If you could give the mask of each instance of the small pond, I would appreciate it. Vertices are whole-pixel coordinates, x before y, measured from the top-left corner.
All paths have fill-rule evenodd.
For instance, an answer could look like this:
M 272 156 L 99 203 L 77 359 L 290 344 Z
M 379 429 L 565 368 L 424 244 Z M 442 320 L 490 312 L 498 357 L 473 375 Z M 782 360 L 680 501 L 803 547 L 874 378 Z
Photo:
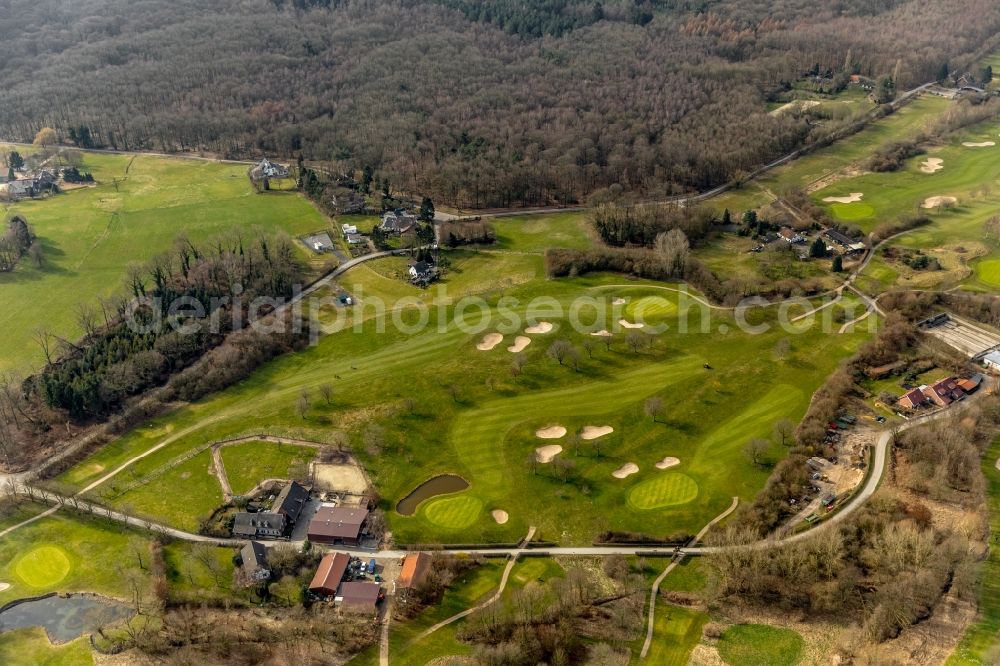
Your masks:
M 400 515 L 409 516 L 414 514 L 419 504 L 431 497 L 463 491 L 471 486 L 465 479 L 453 474 L 446 474 L 433 477 L 421 484 L 409 494 L 397 503 L 396 510 Z
M 135 613 L 129 605 L 109 599 L 90 595 L 71 595 L 64 597 L 54 595 L 38 599 L 19 603 L 8 608 L 0 613 L 0 633 L 17 629 L 39 626 L 43 627 L 52 643 L 64 643 L 93 632 L 103 626 L 129 617 Z

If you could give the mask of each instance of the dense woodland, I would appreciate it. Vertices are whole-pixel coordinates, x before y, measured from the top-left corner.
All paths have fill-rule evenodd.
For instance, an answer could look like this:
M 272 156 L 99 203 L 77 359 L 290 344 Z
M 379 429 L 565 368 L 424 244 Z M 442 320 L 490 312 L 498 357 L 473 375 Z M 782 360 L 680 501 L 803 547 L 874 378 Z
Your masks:
M 184 150 L 201 149 L 236 158 L 266 154 L 323 161 L 340 170 L 360 172 L 366 165 L 386 175 L 394 189 L 427 194 L 444 205 L 497 206 L 575 201 L 622 192 L 653 196 L 705 188 L 723 182 L 836 129 L 833 121 L 818 126 L 799 114 L 767 115 L 765 101 L 807 72 L 895 77 L 898 91 L 937 78 L 942 70 L 964 68 L 1000 33 L 1000 6 L 988 0 L 843 0 L 828 4 L 799 0 L 650 1 L 508 0 L 220 0 L 216 2 L 137 0 L 14 0 L 0 6 L 0 137 L 29 141 L 43 124 L 58 128 L 62 140 L 83 147 Z

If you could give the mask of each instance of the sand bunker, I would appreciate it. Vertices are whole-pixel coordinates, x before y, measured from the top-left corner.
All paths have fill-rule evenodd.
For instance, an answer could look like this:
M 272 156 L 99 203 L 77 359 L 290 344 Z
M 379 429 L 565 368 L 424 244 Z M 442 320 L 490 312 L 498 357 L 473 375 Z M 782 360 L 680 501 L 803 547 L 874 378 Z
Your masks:
M 553 330 L 553 324 L 549 322 L 545 322 L 543 321 L 536 324 L 525 329 L 525 333 L 532 334 L 543 334 L 548 333 Z
M 524 336 L 517 336 L 512 346 L 507 347 L 507 350 L 512 353 L 517 353 L 523 351 L 531 342 L 531 338 Z
M 567 431 L 565 427 L 558 425 L 554 425 L 542 429 L 536 430 L 536 437 L 544 439 L 556 439 L 565 436 Z
M 793 110 L 806 110 L 820 104 L 820 101 L 816 100 L 793 100 L 769 112 L 769 115 L 776 117 L 784 114 Z
M 968 147 L 972 147 L 976 148 L 981 147 L 991 147 L 996 145 L 995 141 L 986 141 L 982 142 L 963 142 L 962 146 Z
M 841 203 L 846 204 L 861 201 L 864 193 L 857 192 L 853 192 L 848 196 L 841 196 L 843 197 L 832 196 L 824 198 L 823 201 L 829 203 Z
M 590 335 L 600 337 L 609 337 L 613 334 L 611 333 L 605 329 L 602 329 L 602 330 L 590 333 Z
M 10 583 L 0 582 L 0 592 L 2 592 L 10 588 Z
M 499 509 L 491 510 L 491 514 L 497 524 L 505 524 L 509 521 L 509 516 L 507 512 Z
M 477 349 L 481 351 L 489 351 L 495 347 L 503 340 L 503 336 L 498 333 L 490 333 L 485 335 L 481 342 L 477 345 Z
M 943 169 L 943 159 L 939 158 L 928 158 L 920 164 L 920 170 L 924 173 L 934 173 L 942 169 Z
M 636 473 L 640 470 L 635 463 L 630 462 L 623 465 L 612 473 L 615 478 L 622 479 L 626 478 L 631 475 Z
M 613 299 L 612 304 L 613 305 L 623 305 L 626 303 L 626 299 L 620 297 L 618 298 Z
M 921 205 L 921 208 L 928 209 L 944 206 L 948 206 L 956 204 L 958 200 L 954 197 L 948 196 L 935 196 L 926 199 Z
M 624 319 L 620 319 L 618 323 L 624 328 L 630 329 L 634 329 L 643 328 L 644 324 L 640 323 L 636 323 L 630 322 Z
M 678 465 L 680 462 L 679 458 L 668 456 L 655 464 L 656 468 L 663 470 Z
M 546 464 L 551 462 L 555 456 L 562 452 L 563 447 L 559 445 L 547 445 L 536 448 L 536 460 L 540 463 Z
M 1000 458 L 998 458 L 995 464 L 997 469 L 1000 470 Z
M 580 434 L 581 439 L 586 440 L 592 440 L 614 432 L 614 428 L 610 426 L 585 426 L 582 430 Z

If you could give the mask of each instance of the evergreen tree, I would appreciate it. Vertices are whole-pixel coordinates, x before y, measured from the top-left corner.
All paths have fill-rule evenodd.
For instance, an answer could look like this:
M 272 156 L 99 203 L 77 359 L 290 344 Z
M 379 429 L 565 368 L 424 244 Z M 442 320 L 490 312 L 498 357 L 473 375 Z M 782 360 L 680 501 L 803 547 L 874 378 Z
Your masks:
M 843 271 L 843 261 L 841 255 L 836 255 L 832 262 L 832 270 L 838 273 Z
M 374 178 L 373 168 L 366 165 L 363 170 L 361 190 L 365 195 L 371 192 L 371 185 Z
M 813 258 L 821 258 L 826 256 L 826 243 L 818 236 L 812 243 L 810 247 L 809 256 Z
M 24 165 L 24 161 L 21 155 L 16 151 L 10 151 L 8 158 L 8 164 L 11 168 L 16 169 L 21 169 Z
M 433 221 L 435 216 L 435 208 L 431 198 L 424 196 L 420 207 L 419 218 L 421 221 L 429 223 Z
M 726 208 L 723 213 L 722 220 L 722 225 L 730 225 L 732 222 L 732 218 L 730 210 Z

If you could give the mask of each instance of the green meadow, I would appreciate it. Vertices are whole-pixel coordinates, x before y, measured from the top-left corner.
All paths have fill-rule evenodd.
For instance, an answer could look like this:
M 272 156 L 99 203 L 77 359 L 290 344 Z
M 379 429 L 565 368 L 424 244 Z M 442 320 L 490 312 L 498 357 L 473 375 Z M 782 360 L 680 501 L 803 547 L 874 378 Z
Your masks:
M 81 333 L 75 318 L 79 304 L 97 305 L 97 299 L 119 292 L 128 263 L 143 262 L 171 248 L 174 240 L 182 234 L 195 243 L 223 233 L 237 231 L 249 236 L 258 228 L 270 233 L 283 230 L 293 235 L 328 227 L 326 219 L 301 194 L 290 192 L 253 193 L 243 165 L 139 155 L 83 153 L 82 169 L 92 172 L 98 185 L 76 189 L 37 200 L 26 200 L 2 206 L 5 217 L 19 213 L 32 225 L 44 251 L 45 260 L 41 268 L 25 257 L 11 273 L 0 273 L 0 308 L 4 313 L 4 343 L 0 349 L 0 371 L 26 371 L 39 366 L 44 359 L 31 334 L 43 324 L 59 337 L 73 339 Z
M 252 490 L 257 484 L 266 479 L 286 479 L 304 476 L 305 469 L 315 456 L 316 450 L 311 447 L 260 441 L 250 441 L 222 447 L 220 451 L 228 479 L 234 494 L 243 495 Z

